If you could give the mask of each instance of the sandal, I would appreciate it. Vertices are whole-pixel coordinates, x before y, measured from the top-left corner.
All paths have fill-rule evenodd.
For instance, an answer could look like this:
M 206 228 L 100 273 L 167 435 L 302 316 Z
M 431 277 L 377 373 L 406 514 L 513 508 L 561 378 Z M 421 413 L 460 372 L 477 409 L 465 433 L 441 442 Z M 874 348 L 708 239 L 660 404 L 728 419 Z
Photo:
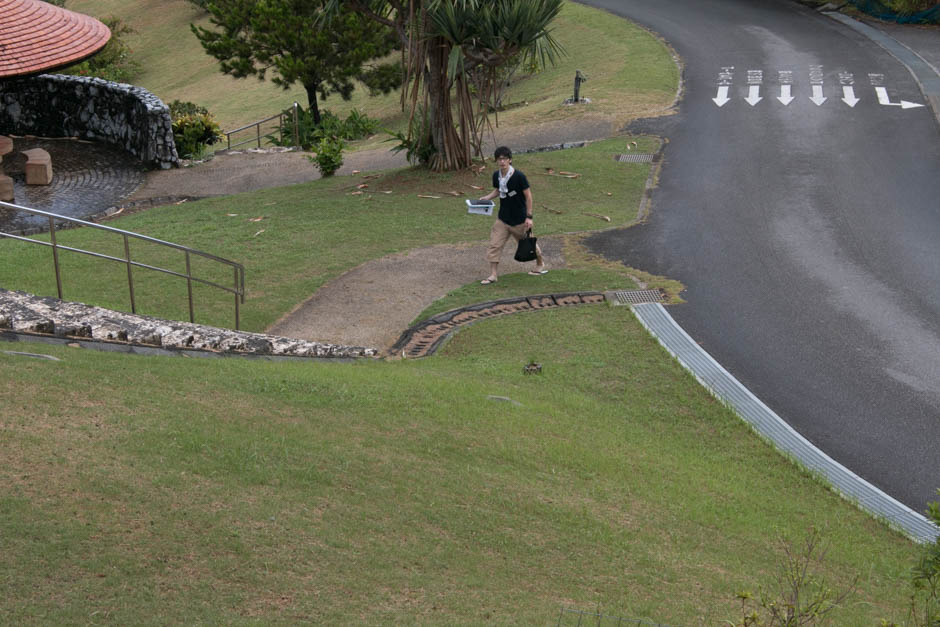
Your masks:
M 489 285 L 495 283 L 498 279 L 495 277 L 490 277 L 480 281 L 481 286 L 482 285 Z

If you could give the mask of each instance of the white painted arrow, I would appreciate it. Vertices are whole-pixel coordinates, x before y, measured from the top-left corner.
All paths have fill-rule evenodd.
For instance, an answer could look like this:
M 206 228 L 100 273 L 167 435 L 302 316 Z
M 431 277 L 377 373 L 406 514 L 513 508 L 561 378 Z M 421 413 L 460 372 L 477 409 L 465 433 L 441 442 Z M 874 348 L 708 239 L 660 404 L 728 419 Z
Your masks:
M 759 94 L 760 89 L 760 85 L 749 85 L 749 94 L 745 101 L 752 106 L 754 106 L 762 100 Z
M 854 87 L 850 85 L 845 85 L 842 87 L 843 91 L 843 96 L 842 101 L 849 106 L 854 108 L 854 106 L 861 100 L 855 97 L 854 91 Z
M 794 98 L 791 94 L 791 90 L 792 86 L 789 84 L 781 85 L 781 95 L 777 99 L 785 106 L 789 104 Z
M 875 87 L 876 93 L 878 97 L 879 104 L 887 106 L 899 106 L 903 109 L 922 107 L 926 105 L 901 100 L 898 104 L 891 102 L 886 87 Z
M 729 86 L 725 85 L 720 85 L 718 89 L 717 97 L 712 99 L 716 104 L 719 108 L 731 100 L 728 97 Z
M 813 95 L 810 99 L 813 102 L 818 106 L 820 106 L 828 99 L 823 96 L 823 85 L 812 85 Z

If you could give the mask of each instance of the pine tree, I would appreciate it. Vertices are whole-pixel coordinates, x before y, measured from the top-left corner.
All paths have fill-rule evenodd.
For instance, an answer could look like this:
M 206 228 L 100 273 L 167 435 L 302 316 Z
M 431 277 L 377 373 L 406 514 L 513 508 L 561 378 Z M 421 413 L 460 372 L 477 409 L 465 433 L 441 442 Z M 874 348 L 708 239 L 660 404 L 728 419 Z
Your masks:
M 354 88 L 354 79 L 362 80 L 372 91 L 389 92 L 400 84 L 401 73 L 389 68 L 389 64 L 368 66 L 371 62 L 385 58 L 396 48 L 397 38 L 392 31 L 351 10 L 340 8 L 333 13 L 328 24 L 321 18 L 326 0 L 209 0 L 205 7 L 216 30 L 191 25 L 192 30 L 208 54 L 220 60 L 220 71 L 238 78 L 255 76 L 264 81 L 268 71 L 272 72 L 272 82 L 285 88 L 299 82 L 306 90 L 309 108 L 318 126 L 321 120 L 318 100 L 335 93 L 348 100 Z

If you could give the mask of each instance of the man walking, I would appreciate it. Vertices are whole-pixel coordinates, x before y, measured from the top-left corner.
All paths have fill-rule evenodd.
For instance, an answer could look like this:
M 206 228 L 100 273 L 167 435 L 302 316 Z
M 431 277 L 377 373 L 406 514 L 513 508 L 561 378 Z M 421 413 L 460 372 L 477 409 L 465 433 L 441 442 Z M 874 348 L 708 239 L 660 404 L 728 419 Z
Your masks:
M 498 216 L 491 229 L 489 246 L 487 251 L 486 258 L 490 265 L 490 275 L 480 283 L 487 286 L 498 281 L 498 267 L 503 248 L 510 237 L 517 241 L 523 238 L 533 225 L 533 203 L 531 189 L 524 173 L 513 168 L 511 150 L 505 146 L 499 146 L 493 154 L 499 168 L 493 174 L 493 191 L 479 199 L 489 201 L 499 195 L 500 205 Z M 537 253 L 536 268 L 528 273 L 531 275 L 542 275 L 546 273 L 540 248 L 536 245 Z

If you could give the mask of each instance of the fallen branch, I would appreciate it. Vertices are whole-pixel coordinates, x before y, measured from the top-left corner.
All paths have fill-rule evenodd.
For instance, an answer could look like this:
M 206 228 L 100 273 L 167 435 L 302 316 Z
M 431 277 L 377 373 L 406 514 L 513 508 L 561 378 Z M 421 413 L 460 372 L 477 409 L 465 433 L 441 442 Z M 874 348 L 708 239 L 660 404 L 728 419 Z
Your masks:
M 611 218 L 607 216 L 599 215 L 601 214 L 587 213 L 586 212 L 582 214 L 584 215 L 597 218 L 603 220 L 607 222 L 611 222 Z
M 550 208 L 543 204 L 542 203 L 541 207 L 546 210 L 552 213 L 557 214 L 563 214 L 563 211 L 555 209 Z
M 580 174 L 572 173 L 564 173 L 566 174 L 560 173 L 548 172 L 543 175 L 551 176 L 555 176 L 559 177 L 572 179 L 580 177 Z
M 418 194 L 417 196 L 418 198 L 435 199 L 440 199 L 441 197 L 439 196 Z

